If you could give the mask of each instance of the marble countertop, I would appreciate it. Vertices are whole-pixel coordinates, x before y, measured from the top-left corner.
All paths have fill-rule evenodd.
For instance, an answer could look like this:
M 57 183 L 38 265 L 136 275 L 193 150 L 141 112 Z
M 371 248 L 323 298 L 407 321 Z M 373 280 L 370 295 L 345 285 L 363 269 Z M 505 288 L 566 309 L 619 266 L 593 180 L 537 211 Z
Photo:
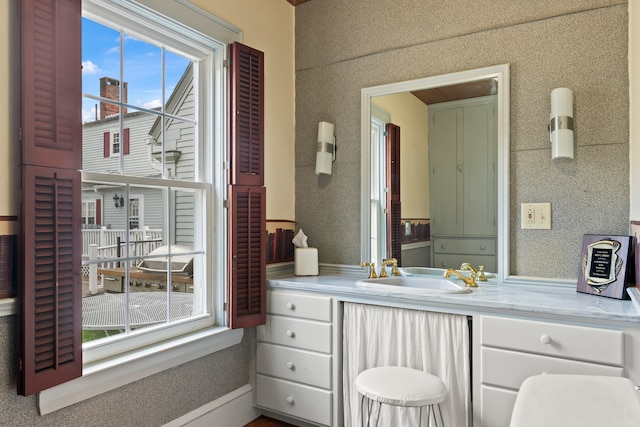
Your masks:
M 356 282 L 364 277 L 350 273 L 325 273 L 318 276 L 299 277 L 283 275 L 268 279 L 269 289 L 287 289 L 329 294 L 342 301 L 367 303 L 448 312 L 459 314 L 505 314 L 570 321 L 617 325 L 640 324 L 640 311 L 631 300 L 620 300 L 579 293 L 573 287 L 564 285 L 500 284 L 494 281 L 482 282 L 469 293 L 455 294 L 412 294 L 383 290 L 363 289 L 356 286 Z

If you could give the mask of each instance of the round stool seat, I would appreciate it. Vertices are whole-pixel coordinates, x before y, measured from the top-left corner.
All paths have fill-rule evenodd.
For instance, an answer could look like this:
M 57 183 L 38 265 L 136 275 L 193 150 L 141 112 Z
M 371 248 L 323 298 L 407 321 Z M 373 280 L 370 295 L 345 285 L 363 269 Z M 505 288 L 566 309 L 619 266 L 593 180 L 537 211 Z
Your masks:
M 407 407 L 419 407 L 438 404 L 443 401 L 447 393 L 445 385 L 440 378 L 423 371 L 405 367 L 389 366 L 371 368 L 359 374 L 355 381 L 356 388 L 359 393 L 371 400 L 391 405 Z

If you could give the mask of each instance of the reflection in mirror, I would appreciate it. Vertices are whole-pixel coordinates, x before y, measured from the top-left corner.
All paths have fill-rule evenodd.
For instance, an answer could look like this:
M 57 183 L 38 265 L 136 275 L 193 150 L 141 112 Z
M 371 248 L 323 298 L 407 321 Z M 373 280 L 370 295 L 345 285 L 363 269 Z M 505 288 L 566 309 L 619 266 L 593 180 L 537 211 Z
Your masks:
M 464 262 L 485 266 L 486 271 L 498 273 L 504 277 L 508 275 L 508 149 L 508 113 L 509 107 L 508 64 L 481 69 L 362 89 L 362 259 L 379 263 L 385 258 L 397 258 L 401 266 L 457 268 Z

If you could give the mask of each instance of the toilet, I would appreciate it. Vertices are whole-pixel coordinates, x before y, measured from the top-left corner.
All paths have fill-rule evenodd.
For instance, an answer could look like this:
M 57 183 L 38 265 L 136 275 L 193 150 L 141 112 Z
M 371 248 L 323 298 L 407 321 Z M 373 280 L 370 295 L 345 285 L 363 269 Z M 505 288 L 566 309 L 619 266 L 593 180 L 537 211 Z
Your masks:
M 604 376 L 547 374 L 529 377 L 521 385 L 513 410 L 510 427 L 569 427 L 573 426 L 590 427 L 614 426 L 619 427 L 640 427 L 640 391 L 628 378 Z

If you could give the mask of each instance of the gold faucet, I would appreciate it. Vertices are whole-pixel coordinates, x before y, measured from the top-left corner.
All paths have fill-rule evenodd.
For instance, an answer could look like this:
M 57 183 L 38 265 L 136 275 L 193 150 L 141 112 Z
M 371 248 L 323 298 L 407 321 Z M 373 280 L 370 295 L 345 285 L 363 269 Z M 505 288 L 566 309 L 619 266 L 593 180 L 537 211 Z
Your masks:
M 398 269 L 398 263 L 396 258 L 389 258 L 383 260 L 383 271 L 386 272 L 386 270 L 384 267 L 388 266 L 386 265 L 391 265 L 392 267 L 391 275 L 394 276 L 399 276 L 401 275 Z M 383 277 L 382 275 L 379 277 Z
M 465 262 L 461 265 L 461 270 L 466 271 L 470 271 L 470 275 L 475 279 L 481 281 L 487 281 L 486 274 L 485 276 L 484 269 L 484 265 L 480 265 L 478 269 L 475 268 L 471 263 Z
M 468 277 L 462 273 L 454 269 L 449 268 L 451 269 L 446 270 L 444 274 L 444 278 L 448 279 L 452 273 L 458 277 L 465 283 L 466 287 L 478 287 L 478 286 L 473 276 Z
M 378 277 L 375 271 L 375 263 L 373 262 L 369 263 L 363 262 L 360 263 L 361 267 L 370 267 L 370 273 L 368 278 L 371 279 L 377 278 Z

